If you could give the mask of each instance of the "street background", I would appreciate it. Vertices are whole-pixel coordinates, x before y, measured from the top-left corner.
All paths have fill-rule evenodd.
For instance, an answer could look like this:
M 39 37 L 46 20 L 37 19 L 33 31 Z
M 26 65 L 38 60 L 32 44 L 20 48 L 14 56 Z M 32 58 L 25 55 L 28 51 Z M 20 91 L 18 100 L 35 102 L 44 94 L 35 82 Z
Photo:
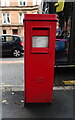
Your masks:
M 23 56 L 19 58 L 7 57 L 0 58 L 0 108 L 0 118 L 20 118 L 60 118 L 65 118 L 69 119 L 70 118 L 74 118 L 74 110 L 75 106 L 74 102 L 75 86 L 75 33 L 74 35 L 75 27 L 75 1 L 73 4 L 73 1 L 67 2 L 63 0 L 60 3 L 60 0 L 56 3 L 56 1 L 54 2 L 48 2 L 44 0 L 30 0 L 32 1 L 26 0 L 19 0 L 15 1 L 5 0 L 0 0 L 0 34 L 16 34 L 22 37 L 23 42 L 24 40 L 24 27 L 23 22 L 24 14 L 56 14 L 58 19 L 57 25 L 56 28 L 56 40 L 57 44 L 56 45 L 58 49 L 56 49 L 56 59 L 57 65 L 65 63 L 65 65 L 67 64 L 71 66 L 69 66 L 55 67 L 54 83 L 53 92 L 53 100 L 52 104 L 29 104 L 25 106 L 24 105 L 24 58 Z M 0 48 L 1 50 L 1 54 L 3 54 L 2 51 L 3 53 L 2 45 Z M 64 43 L 64 48 L 63 48 L 62 43 Z M 62 47 L 63 49 L 61 50 Z

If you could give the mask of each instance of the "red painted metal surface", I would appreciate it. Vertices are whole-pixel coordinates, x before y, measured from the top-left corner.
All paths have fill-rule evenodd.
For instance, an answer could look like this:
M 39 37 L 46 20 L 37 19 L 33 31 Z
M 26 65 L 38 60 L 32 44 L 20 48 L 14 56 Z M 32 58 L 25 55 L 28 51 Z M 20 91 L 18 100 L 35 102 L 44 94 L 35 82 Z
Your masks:
M 41 102 L 45 103 L 48 102 L 48 103 L 52 102 L 52 93 L 53 89 L 54 71 L 54 62 L 55 50 L 55 46 L 56 24 L 56 16 L 54 15 L 36 14 L 38 15 L 26 14 L 24 19 L 25 37 L 25 50 L 24 59 L 25 65 L 24 63 L 25 73 L 25 92 L 24 90 L 25 98 L 25 102 L 28 103 L 36 103 Z M 41 37 L 43 36 L 48 37 L 48 46 L 46 47 L 38 47 L 32 46 L 32 40 L 34 36 Z M 43 43 L 43 38 L 42 41 Z

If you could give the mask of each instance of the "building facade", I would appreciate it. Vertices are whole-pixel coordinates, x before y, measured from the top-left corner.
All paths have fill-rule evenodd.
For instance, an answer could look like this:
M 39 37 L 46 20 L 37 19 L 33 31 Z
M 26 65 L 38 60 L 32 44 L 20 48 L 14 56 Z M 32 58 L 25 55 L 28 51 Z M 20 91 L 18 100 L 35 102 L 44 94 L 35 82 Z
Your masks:
M 24 37 L 24 29 L 23 22 L 24 14 L 37 14 L 38 12 L 38 8 L 40 1 L 41 0 L 0 0 L 0 34 L 17 34 L 21 36 L 23 39 Z

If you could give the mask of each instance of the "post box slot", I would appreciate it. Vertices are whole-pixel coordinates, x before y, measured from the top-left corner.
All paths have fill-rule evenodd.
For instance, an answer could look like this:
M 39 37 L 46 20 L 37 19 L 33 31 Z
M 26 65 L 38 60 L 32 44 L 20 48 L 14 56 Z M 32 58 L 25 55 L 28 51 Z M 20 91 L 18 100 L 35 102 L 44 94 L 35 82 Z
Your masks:
M 49 36 L 50 28 L 44 27 L 32 27 L 32 35 L 38 35 L 45 36 Z

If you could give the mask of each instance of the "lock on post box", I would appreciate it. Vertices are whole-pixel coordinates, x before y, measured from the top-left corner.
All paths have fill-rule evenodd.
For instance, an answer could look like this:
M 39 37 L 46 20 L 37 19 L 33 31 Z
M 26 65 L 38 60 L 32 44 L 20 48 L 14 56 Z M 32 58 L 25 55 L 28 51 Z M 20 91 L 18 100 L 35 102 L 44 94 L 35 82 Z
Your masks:
M 25 76 L 25 88 L 24 93 L 25 103 L 48 103 L 52 102 L 52 94 L 53 88 L 54 70 L 54 66 L 55 52 L 55 48 L 56 30 L 56 15 L 54 14 L 26 14 L 24 18 L 24 24 L 25 46 L 25 51 L 24 58 L 25 64 L 24 62 Z

